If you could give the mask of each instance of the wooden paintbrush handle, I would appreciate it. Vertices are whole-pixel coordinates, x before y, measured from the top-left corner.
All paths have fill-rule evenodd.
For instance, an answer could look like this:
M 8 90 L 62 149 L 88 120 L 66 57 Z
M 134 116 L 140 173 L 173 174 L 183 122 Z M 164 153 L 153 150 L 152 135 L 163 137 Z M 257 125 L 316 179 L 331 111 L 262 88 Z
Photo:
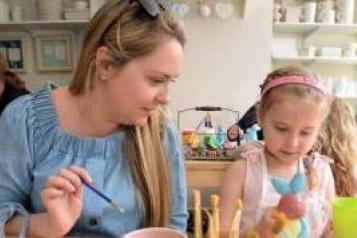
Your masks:
M 194 211 L 194 238 L 202 238 L 202 224 L 201 205 L 201 196 L 200 191 L 194 189 L 192 192 L 193 192 Z

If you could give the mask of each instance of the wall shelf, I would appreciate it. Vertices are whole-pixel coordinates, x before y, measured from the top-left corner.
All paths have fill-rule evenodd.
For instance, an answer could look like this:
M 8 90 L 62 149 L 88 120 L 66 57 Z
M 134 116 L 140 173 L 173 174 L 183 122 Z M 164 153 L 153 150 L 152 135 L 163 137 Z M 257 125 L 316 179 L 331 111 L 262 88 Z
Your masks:
M 357 95 L 342 95 L 336 94 L 338 95 L 334 95 L 337 97 L 345 100 L 353 100 L 351 101 L 357 100 Z
M 321 64 L 340 64 L 357 65 L 357 58 L 353 59 L 338 57 L 322 57 L 316 56 L 316 57 L 296 56 L 272 56 L 272 60 L 278 63 L 278 62 L 293 63 L 303 63 L 310 64 L 314 63 Z
M 88 24 L 89 20 L 59 20 L 55 21 L 30 21 L 16 22 L 0 23 L 0 31 L 4 32 L 5 31 L 20 31 L 45 30 L 49 30 L 54 29 L 58 30 L 79 29 L 83 29 Z
M 336 33 L 353 34 L 357 34 L 357 24 L 337 24 L 315 23 L 274 23 L 273 27 L 274 29 L 274 33 L 288 33 L 309 34 L 317 32 L 320 33 L 329 33 L 327 34 Z

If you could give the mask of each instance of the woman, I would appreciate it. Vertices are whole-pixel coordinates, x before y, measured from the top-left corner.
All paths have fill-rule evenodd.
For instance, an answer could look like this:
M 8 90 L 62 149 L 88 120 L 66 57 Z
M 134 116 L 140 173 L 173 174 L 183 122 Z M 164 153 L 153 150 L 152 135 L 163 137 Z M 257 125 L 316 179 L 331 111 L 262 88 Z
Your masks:
M 72 82 L 68 88 L 57 88 L 51 85 L 18 101 L 6 110 L 0 122 L 0 195 L 0 221 L 8 221 L 4 226 L 7 234 L 18 234 L 25 230 L 29 236 L 42 237 L 55 237 L 81 234 L 117 237 L 141 227 L 156 226 L 169 227 L 184 231 L 186 227 L 187 214 L 186 207 L 187 199 L 184 169 L 180 146 L 176 132 L 165 116 L 163 108 L 169 101 L 169 84 L 177 78 L 181 70 L 185 37 L 181 24 L 173 18 L 161 1 L 138 0 L 113 0 L 107 2 L 97 13 L 89 24 L 76 71 Z M 90 190 L 84 189 L 82 180 L 89 183 L 119 204 L 126 211 L 121 213 L 110 208 L 107 203 Z
M 7 104 L 8 104 L 12 101 L 18 97 L 26 94 L 30 92 L 25 88 L 25 83 L 18 75 L 13 72 L 11 72 L 8 66 L 7 62 L 4 57 L 0 54 L 0 116 L 5 108 Z

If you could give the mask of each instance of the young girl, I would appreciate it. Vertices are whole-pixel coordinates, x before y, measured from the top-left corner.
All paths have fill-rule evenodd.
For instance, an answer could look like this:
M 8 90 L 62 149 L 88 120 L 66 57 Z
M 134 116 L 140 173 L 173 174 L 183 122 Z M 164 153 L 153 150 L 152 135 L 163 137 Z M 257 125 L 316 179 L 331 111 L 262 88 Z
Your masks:
M 265 144 L 264 148 L 243 154 L 241 159 L 235 162 L 228 171 L 222 186 L 221 209 L 221 237 L 228 237 L 232 219 L 234 215 L 234 207 L 238 198 L 243 199 L 243 207 L 240 225 L 240 233 L 242 237 L 249 231 L 253 230 L 263 237 L 271 237 L 279 202 L 283 193 L 292 190 L 304 201 L 297 205 L 305 204 L 306 214 L 301 218 L 301 222 L 295 233 L 287 225 L 280 233 L 280 237 L 319 237 L 323 235 L 329 221 L 329 205 L 334 196 L 334 186 L 333 177 L 328 162 L 328 158 L 315 153 L 309 156 L 307 155 L 313 146 L 319 131 L 320 126 L 328 113 L 329 105 L 329 100 L 322 86 L 314 76 L 299 68 L 293 67 L 285 67 L 272 72 L 266 78 L 261 89 L 261 97 L 257 105 L 258 122 L 264 132 Z M 300 181 L 301 189 L 292 189 L 296 184 L 296 177 Z M 294 205 L 292 202 L 287 205 Z
M 314 149 L 325 155 L 329 156 L 334 161 L 331 165 L 335 183 L 336 195 L 341 196 L 356 196 L 357 192 L 356 172 L 357 154 L 357 128 L 352 108 L 345 102 L 342 99 L 334 98 L 331 105 L 330 112 L 317 138 L 317 141 Z

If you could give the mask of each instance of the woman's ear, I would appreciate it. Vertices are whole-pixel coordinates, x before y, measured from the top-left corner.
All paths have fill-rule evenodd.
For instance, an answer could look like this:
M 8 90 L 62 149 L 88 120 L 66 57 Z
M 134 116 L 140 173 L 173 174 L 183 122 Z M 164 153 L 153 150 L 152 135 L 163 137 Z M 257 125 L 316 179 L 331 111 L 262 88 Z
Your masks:
M 102 46 L 98 48 L 96 52 L 96 68 L 99 76 L 99 80 L 101 80 L 105 81 L 109 79 L 110 79 L 110 71 L 111 67 L 110 60 L 109 51 L 107 47 Z

